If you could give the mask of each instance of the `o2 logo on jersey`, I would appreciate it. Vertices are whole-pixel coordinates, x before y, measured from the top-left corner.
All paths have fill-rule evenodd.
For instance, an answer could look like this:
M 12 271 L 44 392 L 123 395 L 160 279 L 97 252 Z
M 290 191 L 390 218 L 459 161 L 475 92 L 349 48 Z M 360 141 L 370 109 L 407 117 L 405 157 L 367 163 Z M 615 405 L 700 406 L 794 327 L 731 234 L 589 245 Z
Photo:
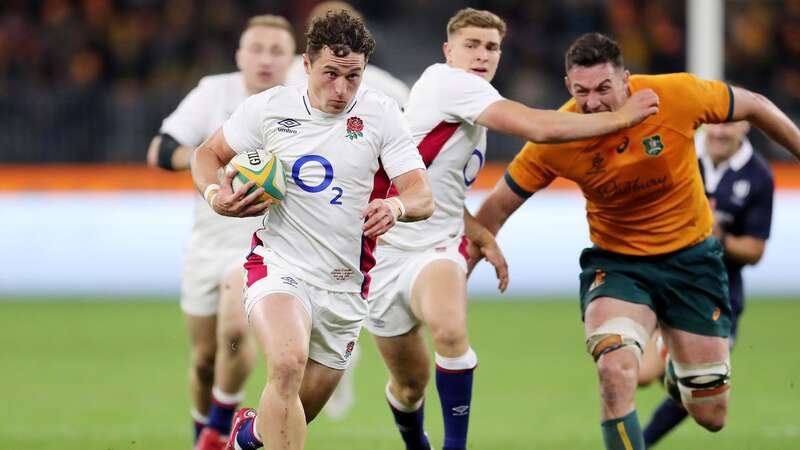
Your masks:
M 464 182 L 467 187 L 471 186 L 475 182 L 480 171 L 484 164 L 484 156 L 478 149 L 474 149 L 463 169 Z
M 307 192 L 316 193 L 326 190 L 332 183 L 334 178 L 334 170 L 329 160 L 322 156 L 318 155 L 306 155 L 297 159 L 293 165 L 291 175 L 295 183 L 302 189 Z M 300 173 L 303 167 L 308 164 L 319 164 L 324 171 L 323 179 L 317 184 L 309 184 L 302 179 Z M 329 189 L 335 193 L 333 198 L 329 201 L 331 205 L 339 205 L 343 204 L 340 200 L 343 194 L 342 188 L 334 186 Z

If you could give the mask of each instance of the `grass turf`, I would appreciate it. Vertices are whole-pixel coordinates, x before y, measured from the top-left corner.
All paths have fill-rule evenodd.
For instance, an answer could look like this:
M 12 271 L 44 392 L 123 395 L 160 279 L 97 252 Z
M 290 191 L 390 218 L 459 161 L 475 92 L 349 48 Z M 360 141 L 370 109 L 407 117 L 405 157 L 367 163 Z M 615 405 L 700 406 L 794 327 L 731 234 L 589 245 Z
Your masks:
M 0 334 L 2 366 L 0 373 L 0 448 L 4 450 L 52 450 L 191 449 L 187 375 L 187 335 L 176 303 L 125 301 L 124 302 L 0 301 Z M 476 377 L 470 435 L 471 450 L 601 449 L 597 385 L 592 360 L 585 354 L 577 302 L 477 302 L 470 305 L 470 335 L 481 362 Z M 795 326 L 800 313 L 800 302 L 763 300 L 749 302 L 733 359 L 733 392 L 727 428 L 715 435 L 687 421 L 661 443 L 657 449 L 800 450 L 800 356 L 797 352 Z M 386 373 L 367 333 L 362 335 L 362 358 L 356 371 L 357 403 L 350 417 L 339 423 L 322 416 L 311 425 L 306 448 L 325 450 L 401 450 L 403 446 L 382 396 Z M 435 447 L 442 446 L 441 419 L 435 389 L 428 390 L 427 427 Z M 664 394 L 658 385 L 640 391 L 637 398 L 642 426 Z M 254 405 L 264 380 L 263 364 L 249 381 L 247 404 Z

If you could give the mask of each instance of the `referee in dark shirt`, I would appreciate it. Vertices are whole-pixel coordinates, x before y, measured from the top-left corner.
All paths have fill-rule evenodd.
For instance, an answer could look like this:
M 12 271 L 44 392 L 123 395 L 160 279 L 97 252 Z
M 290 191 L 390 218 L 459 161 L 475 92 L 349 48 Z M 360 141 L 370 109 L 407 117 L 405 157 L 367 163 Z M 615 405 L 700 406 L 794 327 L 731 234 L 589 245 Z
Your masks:
M 756 154 L 746 136 L 750 128 L 748 122 L 733 122 L 722 124 L 707 125 L 696 135 L 696 145 L 700 169 L 715 218 L 713 232 L 722 244 L 725 252 L 725 263 L 729 279 L 730 298 L 734 319 L 730 337 L 732 346 L 737 336 L 739 319 L 744 309 L 744 290 L 741 270 L 744 266 L 758 263 L 764 252 L 765 245 L 770 233 L 774 187 L 773 177 L 768 164 L 760 155 Z M 676 426 L 688 415 L 685 409 L 670 399 L 666 399 L 658 406 L 644 432 L 645 444 L 649 448 Z

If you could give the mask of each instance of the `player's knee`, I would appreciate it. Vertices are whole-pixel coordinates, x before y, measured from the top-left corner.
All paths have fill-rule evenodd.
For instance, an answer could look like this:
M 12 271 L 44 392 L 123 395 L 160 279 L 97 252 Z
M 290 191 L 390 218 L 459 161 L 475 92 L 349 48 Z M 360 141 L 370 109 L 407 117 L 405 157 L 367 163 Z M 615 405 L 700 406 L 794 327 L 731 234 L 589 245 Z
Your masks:
M 720 402 L 709 408 L 705 408 L 699 411 L 695 410 L 690 412 L 695 421 L 701 426 L 711 432 L 717 432 L 723 429 L 726 422 L 727 410 L 727 406 L 726 402 Z
M 429 375 L 427 371 L 424 374 L 420 372 L 419 376 L 403 380 L 397 387 L 398 395 L 398 400 L 404 404 L 409 405 L 417 404 L 424 396 L 426 387 L 429 380 Z
M 647 332 L 638 322 L 626 317 L 615 317 L 606 321 L 589 333 L 586 343 L 588 351 L 596 362 L 604 400 L 610 402 L 625 395 L 636 387 L 639 364 L 641 363 L 643 349 L 649 337 Z
M 248 330 L 246 322 L 239 323 L 237 322 L 228 325 L 221 329 L 220 338 L 220 344 L 229 354 L 237 354 L 242 352 L 248 335 Z
M 713 432 L 721 430 L 724 426 L 727 414 L 727 404 L 730 388 L 730 364 L 728 359 L 723 361 L 701 364 L 687 364 L 671 361 L 668 365 L 667 375 L 665 382 L 676 386 L 681 401 L 698 424 Z
M 637 382 L 637 372 L 638 364 L 636 359 L 627 352 L 616 352 L 606 355 L 598 361 L 597 367 L 601 388 L 601 396 L 607 404 L 626 398 L 635 390 Z
M 287 354 L 281 355 L 268 361 L 268 382 L 274 386 L 278 393 L 285 396 L 296 395 L 300 388 L 303 374 L 307 360 L 307 356 L 301 352 L 292 353 L 287 351 Z
M 429 324 L 432 339 L 435 349 L 440 353 L 452 353 L 463 347 L 466 347 L 468 340 L 466 327 L 453 324 L 442 323 L 440 324 Z
M 202 383 L 210 385 L 213 381 L 214 377 L 215 355 L 216 353 L 215 348 L 207 348 L 194 348 L 192 354 L 192 370 L 196 378 Z

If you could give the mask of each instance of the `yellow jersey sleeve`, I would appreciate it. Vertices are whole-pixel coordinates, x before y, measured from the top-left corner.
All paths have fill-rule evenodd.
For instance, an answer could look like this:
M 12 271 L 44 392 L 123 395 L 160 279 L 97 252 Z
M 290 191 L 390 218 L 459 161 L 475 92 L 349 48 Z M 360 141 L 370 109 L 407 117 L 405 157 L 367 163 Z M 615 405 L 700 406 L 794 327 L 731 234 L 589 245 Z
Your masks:
M 504 176 L 506 182 L 511 190 L 521 197 L 528 198 L 534 193 L 548 186 L 557 176 L 555 172 L 544 163 L 543 158 L 543 150 L 540 145 L 532 142 L 527 142 L 510 164 Z
M 705 123 L 722 123 L 732 120 L 734 102 L 732 90 L 729 85 L 720 81 L 702 79 L 692 74 L 686 73 L 675 74 L 665 75 L 667 83 L 667 89 L 660 90 L 659 96 L 672 96 L 678 98 L 668 104 L 676 105 L 672 111 L 665 111 L 676 119 L 691 120 L 692 131 Z

